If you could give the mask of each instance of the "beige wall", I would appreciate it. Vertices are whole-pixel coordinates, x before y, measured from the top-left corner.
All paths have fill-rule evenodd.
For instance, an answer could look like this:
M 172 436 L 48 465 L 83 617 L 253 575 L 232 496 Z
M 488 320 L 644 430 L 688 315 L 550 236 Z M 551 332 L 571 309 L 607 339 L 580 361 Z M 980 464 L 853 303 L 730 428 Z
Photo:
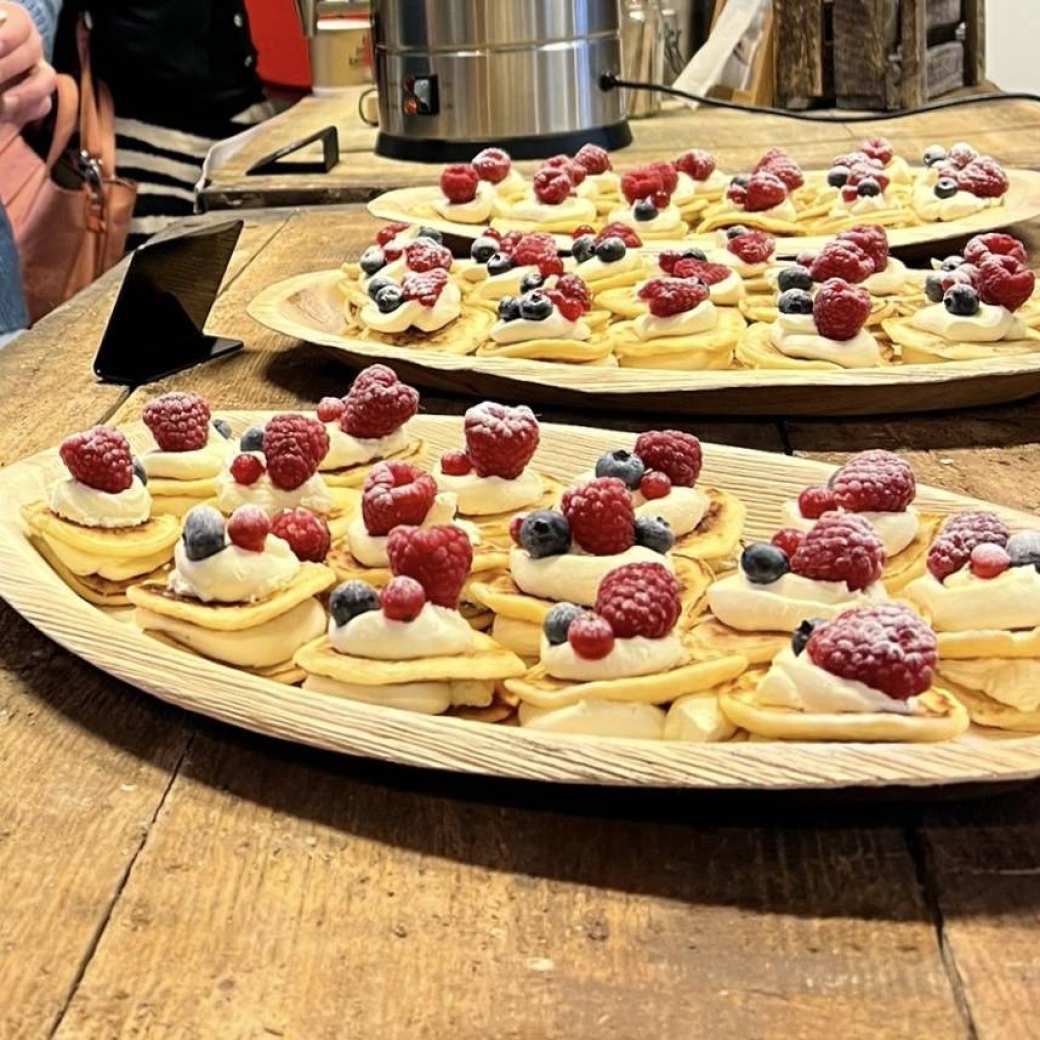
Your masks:
M 1040 50 L 1037 45 L 1040 38 L 1040 0 L 987 0 L 987 77 L 1005 90 L 1040 92 Z

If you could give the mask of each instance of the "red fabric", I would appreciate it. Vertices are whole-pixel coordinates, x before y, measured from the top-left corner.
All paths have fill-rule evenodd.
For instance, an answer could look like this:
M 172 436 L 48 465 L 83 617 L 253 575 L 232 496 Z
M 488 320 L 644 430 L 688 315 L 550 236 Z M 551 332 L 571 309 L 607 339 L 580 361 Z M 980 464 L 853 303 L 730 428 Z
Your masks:
M 312 82 L 308 45 L 301 28 L 294 4 L 286 0 L 246 0 L 253 41 L 259 53 L 258 72 L 262 80 L 272 84 L 300 88 L 311 88 Z

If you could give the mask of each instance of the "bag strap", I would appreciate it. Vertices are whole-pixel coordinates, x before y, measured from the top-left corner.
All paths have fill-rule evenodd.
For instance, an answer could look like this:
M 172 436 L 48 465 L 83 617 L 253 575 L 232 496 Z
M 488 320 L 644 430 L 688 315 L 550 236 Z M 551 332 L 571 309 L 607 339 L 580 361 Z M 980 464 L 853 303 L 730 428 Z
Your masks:
M 79 123 L 81 148 L 100 163 L 103 177 L 110 178 L 115 177 L 115 151 L 114 108 L 110 92 L 105 85 L 96 85 L 92 73 L 89 42 L 90 33 L 85 17 L 80 17 L 77 26 L 77 42 L 80 65 L 80 112 Z
M 48 170 L 52 170 L 59 159 L 66 151 L 77 126 L 77 112 L 79 101 L 79 92 L 74 80 L 67 75 L 59 74 L 56 78 L 56 87 L 54 128 L 50 147 L 45 161 Z

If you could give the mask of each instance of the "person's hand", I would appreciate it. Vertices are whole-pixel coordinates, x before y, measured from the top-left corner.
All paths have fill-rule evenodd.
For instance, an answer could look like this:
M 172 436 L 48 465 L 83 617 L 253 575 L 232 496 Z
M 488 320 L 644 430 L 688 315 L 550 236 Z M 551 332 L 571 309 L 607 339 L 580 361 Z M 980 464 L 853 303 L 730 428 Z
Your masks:
M 55 83 L 55 71 L 44 59 L 41 37 L 27 11 L 19 4 L 11 2 L 0 2 L 0 120 L 20 126 L 41 118 L 50 111 Z

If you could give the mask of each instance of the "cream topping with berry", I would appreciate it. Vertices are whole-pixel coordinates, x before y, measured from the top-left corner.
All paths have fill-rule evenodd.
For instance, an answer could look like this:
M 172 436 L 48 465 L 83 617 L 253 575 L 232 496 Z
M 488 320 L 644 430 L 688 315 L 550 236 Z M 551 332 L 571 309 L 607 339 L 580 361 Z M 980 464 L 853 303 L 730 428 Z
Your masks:
M 660 563 L 670 571 L 675 571 L 671 559 L 646 547 L 633 545 L 622 553 L 606 555 L 593 555 L 585 552 L 575 543 L 568 552 L 534 559 L 525 549 L 515 546 L 510 550 L 510 572 L 516 585 L 524 592 L 542 599 L 571 602 L 583 606 L 591 606 L 595 604 L 600 583 L 609 572 L 627 564 L 638 563 Z
M 730 269 L 726 277 L 720 281 L 707 286 L 710 300 L 713 304 L 721 306 L 733 306 L 739 303 L 744 294 L 744 285 L 741 277 L 734 269 Z M 658 277 L 674 277 L 661 267 Z M 636 285 L 634 290 L 638 293 L 644 283 Z
M 371 535 L 364 524 L 363 516 L 358 514 L 351 521 L 346 532 L 351 553 L 362 565 L 370 567 L 385 567 L 389 565 L 387 550 L 387 535 Z M 452 523 L 464 530 L 472 545 L 480 544 L 480 534 L 475 526 L 465 521 L 455 521 L 457 499 L 455 495 L 447 492 L 441 492 L 436 495 L 427 514 L 419 526 L 424 527 Z
M 266 511 L 269 516 L 283 509 L 301 507 L 321 516 L 329 515 L 333 508 L 333 502 L 327 486 L 319 474 L 315 473 L 297 488 L 289 490 L 277 487 L 265 472 L 251 485 L 239 484 L 229 472 L 225 471 L 218 478 L 217 507 L 224 515 L 230 515 L 239 506 L 248 504 L 257 505 Z
M 567 641 L 552 646 L 543 634 L 541 642 L 540 661 L 550 676 L 563 680 L 591 681 L 634 677 L 666 672 L 685 662 L 688 655 L 679 639 L 673 632 L 661 638 L 650 638 L 642 636 L 615 639 L 611 649 L 603 658 L 593 659 L 581 657 Z
M 262 552 L 244 549 L 229 543 L 219 552 L 200 560 L 188 559 L 183 539 L 177 542 L 174 552 L 174 568 L 168 578 L 168 588 L 177 595 L 206 602 L 233 603 L 252 603 L 266 598 L 292 581 L 300 569 L 300 563 L 287 542 L 275 535 L 268 535 Z
M 509 217 L 513 219 L 549 224 L 566 221 L 589 222 L 596 218 L 596 207 L 590 199 L 572 195 L 557 204 L 550 204 L 533 197 L 522 199 L 511 206 Z
M 508 295 L 519 295 L 521 291 L 521 284 L 526 276 L 531 273 L 538 273 L 539 268 L 535 265 L 524 265 L 511 268 L 507 271 L 492 275 L 488 275 L 486 265 L 477 265 L 472 269 L 468 269 L 465 276 L 470 280 L 475 280 L 480 282 L 478 293 L 479 297 L 496 300 Z
M 445 219 L 468 224 L 485 223 L 491 215 L 496 192 L 494 186 L 482 180 L 477 186 L 473 199 L 465 202 L 456 203 L 443 196 L 435 197 L 432 201 L 433 208 Z
M 677 171 L 678 185 L 672 199 L 680 205 L 684 204 L 679 197 L 681 192 L 688 184 L 692 189 L 692 197 L 711 194 L 716 195 L 724 191 L 728 183 L 729 179 L 716 168 L 708 177 L 702 180 L 698 180 L 692 177 L 684 171 Z
M 1020 339 L 1028 335 L 1027 328 L 1015 314 L 1003 306 L 980 303 L 978 313 L 968 316 L 960 316 L 950 313 L 942 303 L 924 307 L 914 313 L 909 320 L 914 327 L 952 342 L 985 343 Z
M 49 499 L 49 509 L 65 520 L 87 527 L 112 529 L 130 527 L 145 523 L 150 518 L 152 498 L 147 488 L 135 475 L 129 487 L 119 492 L 108 492 L 91 487 L 73 478 L 60 481 L 52 487 Z
M 889 255 L 885 268 L 870 275 L 861 283 L 872 295 L 881 296 L 896 294 L 902 290 L 911 276 L 903 261 Z
M 762 210 L 752 211 L 744 210 L 758 217 L 762 217 L 792 222 L 797 220 L 797 212 L 793 202 L 790 197 L 786 197 L 783 201 L 775 206 Z
M 181 480 L 203 479 L 217 476 L 235 453 L 234 443 L 226 439 L 211 427 L 207 442 L 202 448 L 178 452 L 156 449 L 143 454 L 140 458 L 145 471 L 150 478 Z
M 633 206 L 621 206 L 612 210 L 608 217 L 608 223 L 621 223 L 631 228 L 637 232 L 664 233 L 672 231 L 681 231 L 684 225 L 680 211 L 673 201 L 659 210 L 651 220 L 638 220 L 635 215 Z
M 444 327 L 461 314 L 461 290 L 456 283 L 449 281 L 444 285 L 432 307 L 427 307 L 418 299 L 405 300 L 399 307 L 388 313 L 382 313 L 373 301 L 367 304 L 360 310 L 359 318 L 364 325 L 377 331 L 389 334 L 401 333 L 412 327 L 429 333 Z
M 389 618 L 380 610 L 370 610 L 355 616 L 344 625 L 337 625 L 334 619 L 330 619 L 328 633 L 331 644 L 338 651 L 344 654 L 378 660 L 407 660 L 427 657 L 450 656 L 468 653 L 473 647 L 474 631 L 457 610 L 425 602 L 415 619 L 402 621 Z
M 804 620 L 820 618 L 829 620 L 849 608 L 868 605 L 888 598 L 883 585 L 877 581 L 860 590 L 850 590 L 845 581 L 826 581 L 808 578 L 789 571 L 773 582 L 759 584 L 751 582 L 742 570 L 713 583 L 707 591 L 708 602 L 713 614 L 726 625 L 744 631 L 794 631 Z
M 979 691 L 995 700 L 1021 711 L 1030 712 L 1040 710 L 1040 660 L 1032 658 L 1012 658 L 1000 659 L 989 658 L 985 659 L 962 660 L 958 659 L 943 660 L 940 667 L 941 676 L 970 689 Z
M 595 255 L 577 265 L 574 272 L 584 281 L 589 284 L 627 272 L 639 270 L 644 267 L 644 260 L 641 254 L 632 249 L 626 249 L 625 253 L 620 259 L 613 261 L 604 261 Z
M 773 346 L 782 353 L 793 358 L 823 360 L 848 368 L 871 367 L 882 363 L 882 354 L 876 339 L 866 328 L 861 328 L 855 336 L 848 340 L 835 340 L 822 336 L 817 330 L 812 314 L 788 314 L 780 313 L 776 321 L 770 326 L 769 339 Z
M 930 572 L 908 583 L 904 595 L 927 616 L 937 631 L 1012 630 L 1040 627 L 1040 573 L 1031 565 L 1010 568 L 991 578 L 978 577 L 968 565 L 949 575 L 941 582 Z
M 532 503 L 542 496 L 543 488 L 541 477 L 531 467 L 525 468 L 517 478 L 505 478 L 494 475 L 481 477 L 474 470 L 460 475 L 445 474 L 439 460 L 435 465 L 432 472 L 439 489 L 453 493 L 457 499 L 459 512 L 464 515 L 488 515 L 518 510 Z
M 759 276 L 766 272 L 774 262 L 775 252 L 766 261 L 755 263 L 749 263 L 727 248 L 728 239 L 724 231 L 719 231 L 715 237 L 719 247 L 707 250 L 706 255 L 708 262 L 721 264 L 732 269 L 743 278 L 750 278 Z
M 631 494 L 636 517 L 659 517 L 668 522 L 674 535 L 678 538 L 695 530 L 704 518 L 710 505 L 710 501 L 707 495 L 695 488 L 678 486 L 673 485 L 668 494 L 660 498 L 647 499 L 638 489 Z
M 867 195 L 862 196 L 858 195 L 852 202 L 847 202 L 839 192 L 830 212 L 831 216 L 856 215 L 867 215 L 890 208 L 892 205 L 883 192 L 873 196 Z
M 649 313 L 641 315 L 634 319 L 632 324 L 633 330 L 639 339 L 646 341 L 658 338 L 689 336 L 711 330 L 717 325 L 718 315 L 713 302 L 709 297 L 690 310 L 667 316 L 659 317 Z
M 324 424 L 329 437 L 330 447 L 318 468 L 323 471 L 336 470 L 385 458 L 389 455 L 402 451 L 409 446 L 411 439 L 404 426 L 383 437 L 371 438 L 359 438 L 345 432 L 337 421 Z
M 883 542 L 887 557 L 892 557 L 910 545 L 916 537 L 919 529 L 919 516 L 916 510 L 911 506 L 901 512 L 860 511 L 855 514 L 869 522 Z M 787 500 L 782 505 L 782 526 L 807 532 L 813 528 L 817 520 L 804 517 L 800 511 L 797 500 Z
M 542 339 L 567 339 L 584 341 L 591 337 L 591 329 L 582 318 L 572 322 L 554 305 L 551 315 L 542 320 L 534 320 L 519 318 L 508 321 L 497 321 L 490 330 L 489 335 L 496 343 L 505 344 L 523 342 Z
M 786 708 L 816 714 L 883 712 L 906 715 L 926 713 L 918 698 L 897 699 L 860 681 L 837 676 L 816 665 L 805 651 L 796 656 L 791 648 L 786 648 L 774 658 L 769 670 L 760 682 L 755 695 L 756 701 L 765 706 Z
M 953 195 L 947 198 L 940 198 L 936 196 L 932 187 L 920 183 L 914 188 L 911 198 L 911 203 L 914 210 L 921 218 L 931 221 L 952 221 L 980 211 L 992 205 L 999 204 L 1001 200 L 997 198 L 988 199 L 980 198 L 966 191 L 959 190 Z

